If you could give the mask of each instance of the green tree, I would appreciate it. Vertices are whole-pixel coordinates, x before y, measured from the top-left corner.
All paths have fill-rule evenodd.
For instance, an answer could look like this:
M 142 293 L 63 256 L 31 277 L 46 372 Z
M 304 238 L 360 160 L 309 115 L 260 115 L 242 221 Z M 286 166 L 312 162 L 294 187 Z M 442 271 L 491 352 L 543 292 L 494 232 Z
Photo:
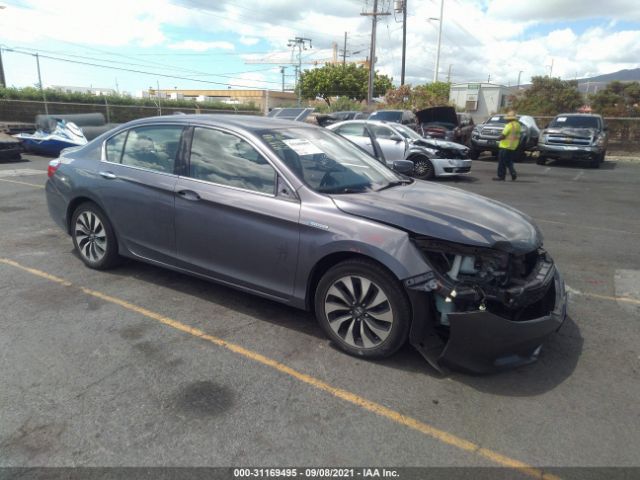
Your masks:
M 572 112 L 578 109 L 585 102 L 578 89 L 578 82 L 573 80 L 569 81 L 562 80 L 558 78 L 552 78 L 545 76 L 537 76 L 532 78 L 532 83 L 531 87 L 523 91 L 512 99 L 512 107 L 519 113 L 530 115 L 555 115 L 562 112 Z
M 388 91 L 385 97 L 387 106 L 400 109 L 406 109 L 419 110 L 430 107 L 436 106 L 449 105 L 450 82 L 435 82 L 423 85 L 418 85 L 414 87 L 410 85 L 404 85 Z
M 640 82 L 625 82 L 613 81 L 604 88 L 589 97 L 593 110 L 604 115 L 630 117 L 640 116 Z
M 309 70 L 301 73 L 299 85 L 301 96 L 307 99 L 322 98 L 330 107 L 332 97 L 346 97 L 353 100 L 361 101 L 367 99 L 368 79 L 368 68 L 354 64 L 341 65 L 327 64 L 323 67 Z M 385 75 L 381 75 L 376 72 L 374 78 L 374 96 L 384 95 L 392 86 L 391 79 Z

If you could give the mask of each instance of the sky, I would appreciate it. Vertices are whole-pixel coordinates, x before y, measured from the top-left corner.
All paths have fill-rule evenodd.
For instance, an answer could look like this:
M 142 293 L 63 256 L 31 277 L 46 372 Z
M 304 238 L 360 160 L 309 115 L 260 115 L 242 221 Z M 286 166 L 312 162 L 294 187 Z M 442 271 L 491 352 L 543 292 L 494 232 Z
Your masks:
M 35 53 L 39 55 L 43 84 L 106 88 L 134 94 L 149 88 L 173 89 L 282 88 L 281 66 L 285 67 L 285 85 L 291 89 L 295 77 L 292 63 L 298 61 L 287 41 L 298 36 L 311 39 L 302 52 L 303 69 L 313 68 L 332 58 L 334 42 L 341 51 L 347 31 L 347 60 L 362 61 L 369 55 L 371 18 L 360 13 L 372 11 L 373 0 L 100 0 L 0 0 L 0 41 L 7 85 L 21 87 L 38 84 Z M 438 78 L 456 83 L 487 81 L 509 85 L 529 82 L 532 76 L 549 74 L 564 79 L 583 78 L 640 66 L 640 0 L 444 0 L 444 13 L 440 19 L 440 0 L 408 0 L 406 82 L 415 85 L 433 82 L 439 23 L 443 25 Z M 394 0 L 379 0 L 379 11 L 391 13 L 378 19 L 376 44 L 377 70 L 393 78 L 394 84 L 399 85 L 402 53 L 402 17 L 394 11 Z

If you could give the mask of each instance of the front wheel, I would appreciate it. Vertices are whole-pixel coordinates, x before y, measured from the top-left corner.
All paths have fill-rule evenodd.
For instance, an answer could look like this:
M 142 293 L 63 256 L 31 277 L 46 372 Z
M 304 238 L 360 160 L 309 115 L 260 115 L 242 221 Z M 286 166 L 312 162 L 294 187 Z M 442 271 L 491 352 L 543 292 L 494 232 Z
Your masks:
M 118 252 L 117 241 L 112 227 L 105 213 L 95 203 L 87 202 L 80 205 L 74 212 L 71 225 L 71 232 L 74 245 L 79 254 L 82 261 L 90 268 L 102 270 L 108 269 L 118 265 L 120 258 Z
M 417 157 L 410 159 L 414 162 L 414 167 L 413 176 L 419 179 L 423 180 L 427 180 L 432 179 L 435 175 L 435 170 L 433 165 L 431 161 L 426 157 Z
M 544 155 L 539 155 L 537 160 L 536 161 L 537 164 L 540 165 L 545 165 L 547 161 L 547 157 L 543 156 Z
M 479 158 L 480 152 L 480 151 L 472 147 L 469 151 L 469 156 L 472 160 L 476 160 Z
M 315 309 L 316 317 L 328 337 L 342 350 L 352 355 L 370 358 L 381 358 L 389 356 L 399 349 L 406 341 L 409 329 L 411 310 L 409 302 L 398 281 L 382 267 L 371 261 L 358 259 L 345 261 L 334 266 L 322 278 L 315 293 Z

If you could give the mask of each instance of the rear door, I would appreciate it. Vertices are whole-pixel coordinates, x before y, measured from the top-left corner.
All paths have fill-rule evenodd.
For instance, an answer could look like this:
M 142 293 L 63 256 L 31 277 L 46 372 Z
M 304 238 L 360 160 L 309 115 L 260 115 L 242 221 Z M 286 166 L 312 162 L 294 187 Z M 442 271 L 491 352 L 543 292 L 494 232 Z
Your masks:
M 365 122 L 350 122 L 336 128 L 334 131 L 360 146 L 373 156 L 375 156 L 375 150 L 370 138 L 365 129 Z
M 275 187 L 285 182 L 257 145 L 245 138 L 223 129 L 196 126 L 190 130 L 191 138 L 187 171 L 178 180 L 175 187 L 175 219 L 177 252 L 179 260 L 186 268 L 226 282 L 285 299 L 292 296 L 298 255 L 300 202 L 290 187 L 287 195 L 276 194 L 283 189 Z
M 403 137 L 387 126 L 383 125 L 369 124 L 368 126 L 374 135 L 378 143 L 384 154 L 387 165 L 392 165 L 395 160 L 400 160 L 404 159 L 406 147 L 406 144 Z M 398 137 L 403 140 L 398 141 Z
M 100 198 L 108 216 L 113 224 L 119 239 L 129 251 L 136 255 L 157 261 L 168 262 L 175 254 L 174 211 L 174 188 L 177 181 L 176 168 L 184 127 L 179 125 L 149 125 L 130 129 L 117 134 L 106 141 L 102 160 L 99 169 L 99 180 L 95 193 Z

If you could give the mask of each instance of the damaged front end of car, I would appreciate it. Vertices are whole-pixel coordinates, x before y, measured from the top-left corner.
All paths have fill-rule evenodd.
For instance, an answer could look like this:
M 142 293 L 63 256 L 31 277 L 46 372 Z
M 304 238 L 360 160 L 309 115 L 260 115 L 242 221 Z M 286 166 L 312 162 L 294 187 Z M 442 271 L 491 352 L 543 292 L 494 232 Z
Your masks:
M 540 247 L 525 253 L 500 249 L 462 245 L 415 234 L 412 240 L 432 270 L 423 274 L 405 280 L 404 284 L 414 306 L 414 318 L 410 335 L 411 344 L 436 368 L 442 371 L 450 367 L 476 373 L 485 373 L 535 362 L 545 338 L 561 327 L 566 315 L 566 295 L 563 281 L 550 256 Z

